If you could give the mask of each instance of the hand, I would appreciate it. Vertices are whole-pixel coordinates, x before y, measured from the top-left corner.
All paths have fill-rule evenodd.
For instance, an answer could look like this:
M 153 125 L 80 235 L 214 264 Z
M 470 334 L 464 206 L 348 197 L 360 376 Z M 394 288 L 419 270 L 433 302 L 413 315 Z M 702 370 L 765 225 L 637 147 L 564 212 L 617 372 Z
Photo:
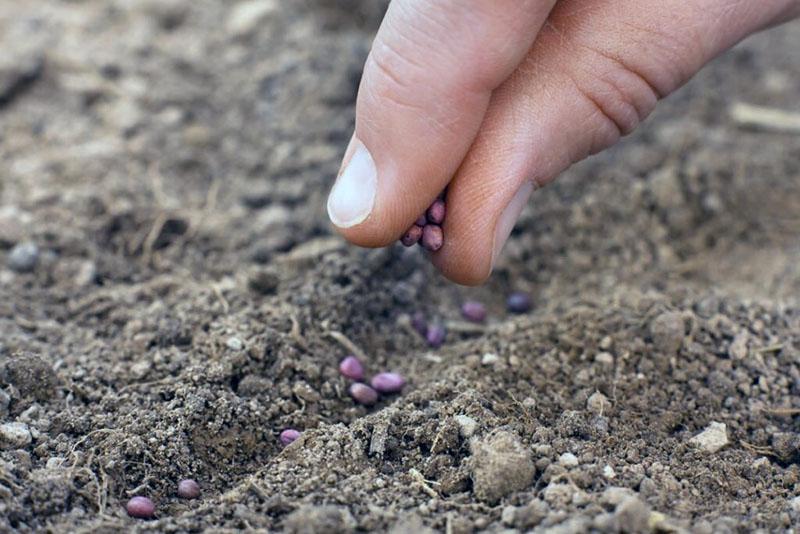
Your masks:
M 477 284 L 485 280 L 532 191 L 550 181 L 572 164 L 613 144 L 644 120 L 659 100 L 681 86 L 708 61 L 753 32 L 800 15 L 800 0 L 394 0 L 390 5 L 366 63 L 358 97 L 355 134 L 344 157 L 343 169 L 327 203 L 330 218 L 347 240 L 366 247 L 386 246 L 396 240 L 447 185 L 447 217 L 444 225 L 445 245 L 430 258 L 445 275 L 458 283 Z

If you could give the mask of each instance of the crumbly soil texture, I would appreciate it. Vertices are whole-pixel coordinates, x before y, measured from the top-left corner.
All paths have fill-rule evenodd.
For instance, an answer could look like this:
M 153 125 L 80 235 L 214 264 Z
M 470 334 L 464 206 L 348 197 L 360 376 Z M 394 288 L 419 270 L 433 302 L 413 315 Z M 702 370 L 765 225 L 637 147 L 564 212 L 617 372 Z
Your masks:
M 719 59 L 661 106 L 639 131 L 608 153 L 589 159 L 534 196 L 487 286 L 469 289 L 444 282 L 419 249 L 358 250 L 331 232 L 323 204 L 352 131 L 359 73 L 386 4 L 378 1 L 0 0 L 0 531 L 72 532 L 448 532 L 719 532 L 792 530 L 800 515 L 800 134 L 740 125 L 729 111 L 738 102 L 796 111 L 800 88 L 800 25 L 790 25 L 748 40 Z M 362 353 L 369 373 L 392 369 L 408 378 L 406 389 L 369 408 L 353 404 L 336 364 L 350 352 Z M 409 325 L 409 315 L 419 311 L 449 328 L 444 346 L 430 349 Z M 132 495 L 148 495 L 157 505 L 153 520 L 128 518 L 124 505 Z M 465 299 L 481 300 L 490 312 L 485 325 L 463 323 L 458 308 Z M 515 289 L 531 293 L 535 305 L 528 314 L 510 315 L 504 297 Z M 200 499 L 179 499 L 176 484 L 186 477 L 201 483 Z M 303 431 L 297 442 L 283 448 L 278 433 L 289 427 Z

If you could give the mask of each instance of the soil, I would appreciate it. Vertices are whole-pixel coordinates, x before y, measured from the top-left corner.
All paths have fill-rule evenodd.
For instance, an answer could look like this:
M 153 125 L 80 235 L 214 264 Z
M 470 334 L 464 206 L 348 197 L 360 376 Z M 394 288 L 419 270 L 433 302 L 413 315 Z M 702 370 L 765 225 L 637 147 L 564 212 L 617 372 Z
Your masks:
M 105 532 L 119 531 L 466 532 L 540 529 L 555 532 L 791 530 L 800 517 L 800 134 L 742 128 L 728 113 L 735 101 L 796 111 L 800 88 L 800 26 L 796 23 L 752 38 L 717 60 L 686 87 L 665 101 L 643 128 L 614 149 L 577 166 L 534 197 L 489 284 L 472 290 L 443 282 L 418 249 L 357 250 L 330 232 L 323 205 L 353 125 L 353 106 L 360 69 L 386 3 L 369 0 L 234 3 L 184 0 L 111 1 L 0 0 L 0 389 L 0 531 Z M 408 377 L 407 389 L 370 408 L 354 405 L 336 365 L 354 346 L 365 354 L 368 371 L 395 370 Z M 418 310 L 449 327 L 446 344 L 431 350 L 407 323 Z M 138 493 L 156 501 L 156 520 L 129 519 L 124 502 Z M 486 325 L 463 324 L 458 307 L 467 298 L 486 302 L 490 315 Z M 531 293 L 535 307 L 523 316 L 506 313 L 504 297 L 516 289 Z M 202 485 L 201 499 L 179 499 L 177 483 L 191 477 Z M 287 426 L 302 430 L 301 438 L 284 449 L 277 437 Z

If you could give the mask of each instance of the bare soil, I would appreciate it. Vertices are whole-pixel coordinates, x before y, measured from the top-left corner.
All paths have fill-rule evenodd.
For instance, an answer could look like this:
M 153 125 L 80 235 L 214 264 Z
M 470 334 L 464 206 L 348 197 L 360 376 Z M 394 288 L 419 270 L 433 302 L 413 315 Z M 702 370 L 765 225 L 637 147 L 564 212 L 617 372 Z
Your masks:
M 644 127 L 613 150 L 577 166 L 531 201 L 492 280 L 483 288 L 467 289 L 443 282 L 417 249 L 360 250 L 331 233 L 323 203 L 353 125 L 355 87 L 385 3 L 353 0 L 235 3 L 181 0 L 0 1 L 0 425 L 0 531 L 105 532 L 119 531 L 466 532 L 540 529 L 556 532 L 792 530 L 800 516 L 800 329 L 800 134 L 741 127 L 728 112 L 736 101 L 796 111 L 800 88 L 800 24 L 754 37 L 721 58 L 660 107 Z M 364 351 L 370 371 L 394 369 L 410 380 L 406 390 L 369 409 L 353 404 L 336 364 L 352 349 Z M 408 315 L 417 310 L 449 325 L 447 343 L 433 351 L 408 326 Z M 485 301 L 491 313 L 485 326 L 464 325 L 457 310 L 466 297 Z M 148 495 L 158 506 L 155 521 L 129 519 L 123 505 L 134 494 Z M 504 296 L 514 290 L 529 291 L 536 303 L 530 313 L 514 317 L 505 311 Z M 39 260 L 31 273 L 12 270 L 14 246 L 35 242 Z M 202 498 L 188 501 L 176 497 L 177 482 L 188 477 L 199 480 Z M 725 424 L 722 446 L 692 439 L 714 423 Z M 304 431 L 300 440 L 283 449 L 277 435 L 288 426 Z

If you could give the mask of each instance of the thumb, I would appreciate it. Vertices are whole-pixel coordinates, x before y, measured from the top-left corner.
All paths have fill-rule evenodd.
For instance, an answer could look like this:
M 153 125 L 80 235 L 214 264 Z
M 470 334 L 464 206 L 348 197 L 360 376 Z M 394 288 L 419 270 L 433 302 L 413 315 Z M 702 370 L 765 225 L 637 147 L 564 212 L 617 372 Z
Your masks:
M 366 63 L 358 96 L 355 133 L 345 156 L 342 169 L 328 199 L 328 213 L 335 226 L 349 240 L 362 246 L 383 246 L 395 241 L 445 187 L 455 173 L 474 139 L 487 109 L 492 91 L 509 76 L 525 56 L 555 2 L 551 0 L 394 0 L 390 5 Z

